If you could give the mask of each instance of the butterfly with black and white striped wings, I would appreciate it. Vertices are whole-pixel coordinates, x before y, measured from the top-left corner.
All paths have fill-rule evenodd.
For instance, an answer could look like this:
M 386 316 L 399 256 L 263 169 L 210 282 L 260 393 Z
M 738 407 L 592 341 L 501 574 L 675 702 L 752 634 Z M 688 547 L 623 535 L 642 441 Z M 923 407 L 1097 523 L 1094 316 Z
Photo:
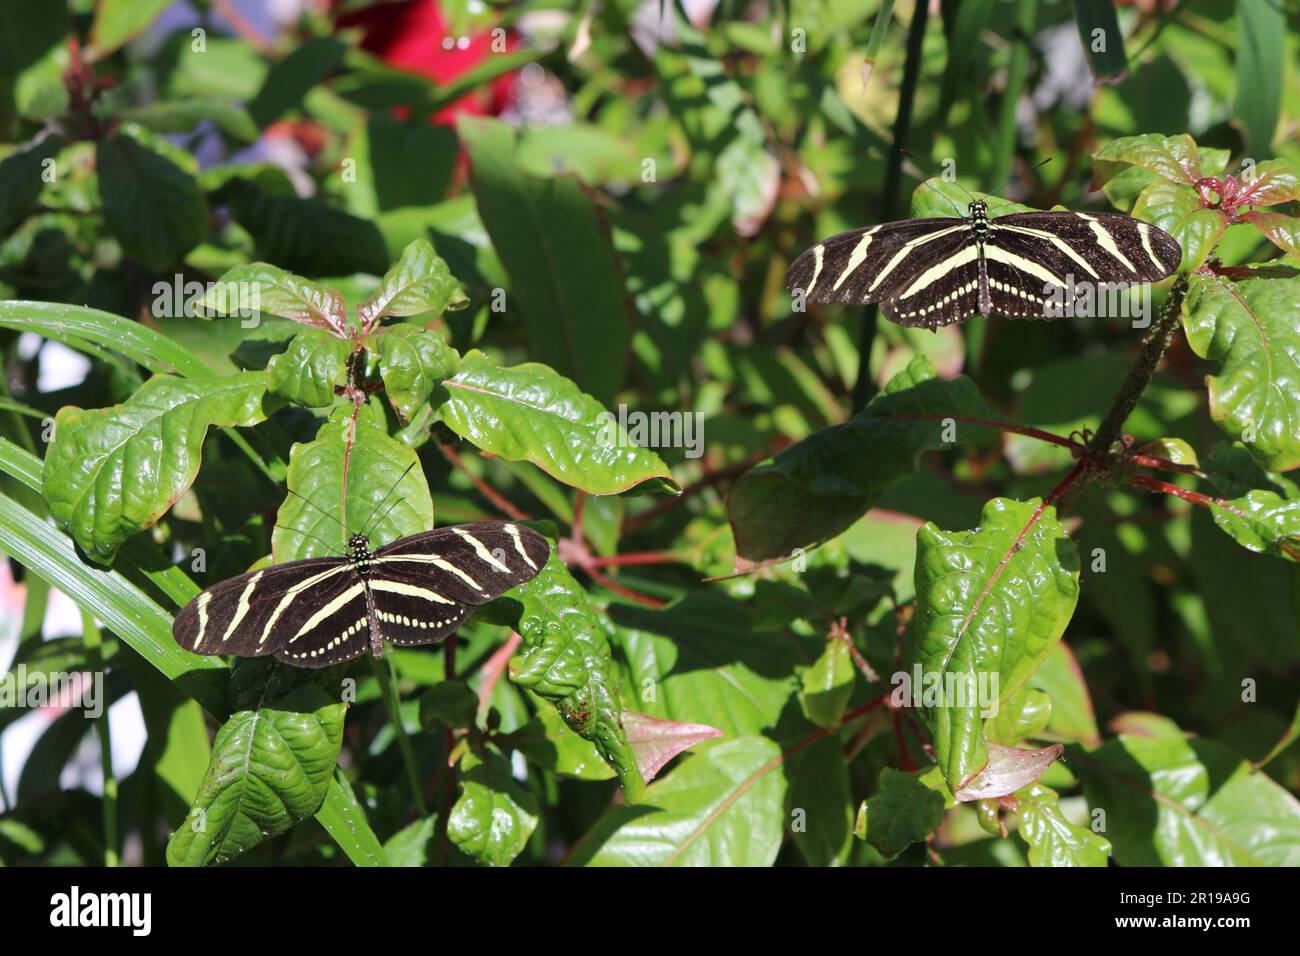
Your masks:
M 1162 280 L 1176 269 L 1183 253 L 1177 240 L 1157 227 L 1121 214 L 1033 210 L 989 218 L 986 202 L 974 200 L 967 216 L 898 221 L 842 233 L 818 243 L 801 254 L 789 268 L 785 282 L 791 293 L 820 303 L 879 303 L 884 316 L 901 325 L 934 329 L 978 315 L 998 314 L 1021 319 L 1053 319 L 1065 314 L 1059 307 L 1067 295 L 1087 284 L 1125 285 Z
M 180 647 L 204 655 L 270 656 L 298 667 L 319 668 L 358 657 L 368 649 L 379 658 L 385 641 L 401 647 L 439 642 L 454 632 L 478 607 L 536 576 L 551 554 L 547 540 L 531 528 L 499 520 L 445 527 L 404 537 L 371 552 L 365 534 L 350 537 L 347 556 L 309 558 L 261 568 L 219 583 L 198 594 L 174 619 L 173 634 Z

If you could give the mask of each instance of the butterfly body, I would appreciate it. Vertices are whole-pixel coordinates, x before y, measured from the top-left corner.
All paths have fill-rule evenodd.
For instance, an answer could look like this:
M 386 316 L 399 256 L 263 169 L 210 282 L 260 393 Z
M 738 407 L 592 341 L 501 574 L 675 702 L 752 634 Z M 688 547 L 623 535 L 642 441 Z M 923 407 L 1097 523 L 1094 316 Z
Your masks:
M 935 329 L 976 315 L 1004 314 L 1013 318 L 1051 319 L 1060 317 L 1062 296 L 1086 284 L 1110 287 L 1160 280 L 1175 271 L 1181 259 L 1181 248 L 1175 239 L 1156 227 L 1121 214 L 1031 211 L 990 218 L 984 201 L 971 202 L 968 216 L 899 221 L 838 234 L 813 246 L 798 257 L 787 272 L 787 289 L 814 301 L 829 303 L 879 303 L 886 317 L 902 325 Z
M 199 594 L 176 617 L 172 633 L 181 647 L 205 655 L 271 656 L 296 666 L 318 668 L 354 658 L 368 650 L 381 657 L 384 641 L 401 647 L 440 642 L 462 625 L 475 608 L 535 576 L 549 557 L 550 547 L 543 536 L 524 526 L 497 521 L 442 528 L 401 538 L 372 552 L 364 534 L 350 537 L 346 557 L 310 558 L 255 570 L 216 584 Z

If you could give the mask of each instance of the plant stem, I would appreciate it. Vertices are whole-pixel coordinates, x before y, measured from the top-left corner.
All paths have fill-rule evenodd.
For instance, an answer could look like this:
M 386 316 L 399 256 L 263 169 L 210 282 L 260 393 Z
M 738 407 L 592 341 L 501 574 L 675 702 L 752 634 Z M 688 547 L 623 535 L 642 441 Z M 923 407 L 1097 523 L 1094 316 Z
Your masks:
M 1158 319 L 1144 341 L 1138 359 L 1132 367 L 1112 402 L 1101 424 L 1087 447 L 1086 456 L 1097 461 L 1105 460 L 1109 455 L 1112 447 L 1121 436 L 1123 425 L 1137 404 L 1155 372 L 1161 359 L 1168 347 L 1180 316 L 1181 306 L 1188 288 L 1189 276 L 1183 273 L 1177 279 Z
M 421 817 L 427 816 L 428 811 L 421 787 L 420 778 L 412 746 L 401 717 L 400 704 L 392 674 L 392 655 L 387 655 L 381 660 L 370 658 L 371 668 L 379 682 L 383 699 L 399 748 L 417 808 Z
M 906 144 L 922 62 L 922 51 L 930 4 L 923 0 L 915 5 L 907 40 L 907 51 L 897 113 L 893 130 L 893 148 L 889 154 L 880 206 L 880 223 L 894 219 L 902 169 L 903 154 Z M 878 305 L 870 304 L 863 318 L 858 345 L 859 353 L 858 373 L 853 387 L 852 406 L 855 412 L 863 408 L 874 390 L 870 372 L 870 354 L 877 327 Z
M 99 740 L 103 781 L 102 807 L 104 838 L 104 864 L 107 868 L 120 866 L 118 850 L 117 813 L 118 785 L 113 771 L 111 730 L 107 705 L 101 700 L 102 712 L 94 721 Z M 83 641 L 91 671 L 91 679 L 104 673 L 104 661 L 102 647 L 102 635 L 92 616 L 83 610 Z

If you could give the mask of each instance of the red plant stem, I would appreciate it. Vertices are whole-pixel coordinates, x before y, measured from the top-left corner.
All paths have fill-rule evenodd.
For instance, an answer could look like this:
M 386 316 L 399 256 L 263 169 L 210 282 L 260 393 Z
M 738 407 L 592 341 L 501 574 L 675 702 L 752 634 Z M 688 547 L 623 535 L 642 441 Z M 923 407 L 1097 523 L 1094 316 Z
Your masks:
M 901 760 L 904 770 L 910 772 L 915 769 L 902 731 L 901 716 L 896 710 L 893 715 L 893 730 L 897 746 L 899 750 Z
M 477 490 L 502 513 L 516 521 L 529 521 L 529 515 L 518 508 L 479 477 L 473 474 L 465 465 L 460 455 L 448 444 L 440 443 L 438 448 L 453 466 L 463 471 Z
M 900 420 L 925 420 L 942 421 L 947 419 L 1022 435 L 1065 447 L 1082 449 L 1085 445 L 1070 438 L 1058 435 L 1041 429 L 1012 422 L 966 416 L 946 415 L 898 415 L 890 417 Z
M 625 554 L 609 556 L 602 556 L 592 555 L 589 559 L 588 566 L 602 567 L 611 566 L 649 565 L 682 562 L 682 558 L 669 552 L 635 552 Z
M 667 602 L 663 600 L 639 593 L 620 584 L 601 572 L 583 563 L 580 566 L 589 576 L 607 589 L 634 602 L 648 607 L 657 608 L 665 607 Z
M 507 641 L 493 653 L 481 670 L 482 677 L 478 695 L 479 699 L 478 711 L 481 716 L 487 709 L 496 685 L 507 668 L 510 659 L 521 645 L 522 639 L 518 632 L 512 631 Z

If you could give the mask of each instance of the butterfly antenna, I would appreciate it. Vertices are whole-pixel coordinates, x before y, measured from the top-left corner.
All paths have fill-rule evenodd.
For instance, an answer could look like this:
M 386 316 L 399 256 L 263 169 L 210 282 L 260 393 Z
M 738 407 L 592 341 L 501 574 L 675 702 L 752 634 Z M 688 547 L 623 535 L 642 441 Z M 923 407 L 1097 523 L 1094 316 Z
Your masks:
M 394 501 L 375 523 L 376 527 L 386 519 L 389 513 L 400 503 L 405 500 L 403 498 L 399 498 Z
M 331 556 L 339 557 L 343 556 L 327 542 L 317 536 L 292 527 L 282 526 L 282 530 L 297 534 L 302 537 L 310 538 L 323 545 L 330 551 Z
M 416 462 L 412 462 L 403 472 L 390 488 L 388 492 L 371 513 L 363 525 L 366 535 L 372 527 L 370 521 L 393 493 L 414 466 Z M 395 507 L 398 502 L 393 502 Z M 388 512 L 383 516 L 386 517 Z M 399 502 L 403 499 L 398 499 Z
M 1002 189 L 1010 183 L 1016 178 L 1017 174 L 1013 172 L 1006 180 L 995 189 L 990 195 L 1000 193 Z M 1050 156 L 1031 167 L 1029 171 L 1032 172 L 1040 168 L 1050 162 L 1052 157 Z M 1012 200 L 1004 200 L 1002 204 L 1007 205 L 1012 204 Z
M 337 516 L 325 511 L 314 504 L 311 500 L 286 486 L 286 491 L 290 494 L 298 498 L 321 514 L 329 518 L 341 527 L 344 527 L 342 523 Z
M 965 216 L 966 211 L 962 209 L 940 190 L 932 184 L 931 179 L 933 175 L 932 169 L 928 169 L 929 164 L 908 150 L 898 147 L 900 152 L 914 160 L 921 168 L 922 172 L 929 173 L 929 178 L 922 180 L 922 185 L 930 188 L 954 209 L 959 217 Z M 955 179 L 951 181 L 974 201 L 975 197 L 958 182 Z

